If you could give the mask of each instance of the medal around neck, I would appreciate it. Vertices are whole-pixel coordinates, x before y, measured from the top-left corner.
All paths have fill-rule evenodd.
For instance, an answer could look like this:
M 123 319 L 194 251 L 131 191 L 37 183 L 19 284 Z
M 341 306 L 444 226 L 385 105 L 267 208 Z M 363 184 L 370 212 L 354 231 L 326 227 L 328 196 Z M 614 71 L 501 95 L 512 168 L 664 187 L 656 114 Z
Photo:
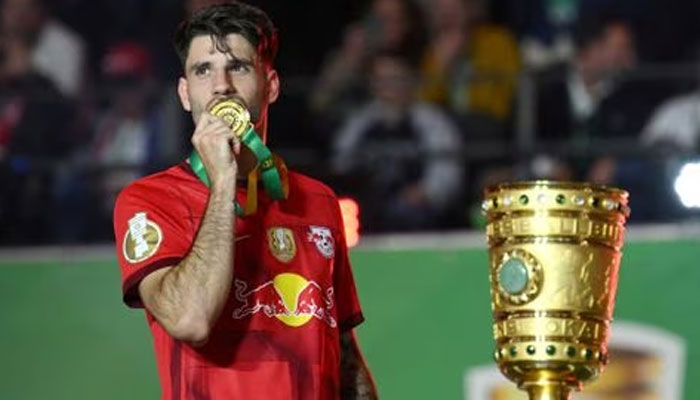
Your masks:
M 491 292 L 494 337 L 496 341 L 495 359 L 502 373 L 529 394 L 530 400 L 570 400 L 572 391 L 581 390 L 584 383 L 595 379 L 608 361 L 608 342 L 617 286 L 626 219 L 629 215 L 628 193 L 622 190 L 593 184 L 536 181 L 500 184 L 486 189 L 483 210 L 488 219 L 487 234 L 489 247 Z
M 232 132 L 255 156 L 257 160 L 257 166 L 251 174 L 255 174 L 259 168 L 265 190 L 272 199 L 276 200 L 286 198 L 287 194 L 286 188 L 282 183 L 279 172 L 275 164 L 272 154 L 255 131 L 251 119 L 250 114 L 243 104 L 233 99 L 225 99 L 216 103 L 209 109 L 209 113 L 220 118 L 231 128 Z M 203 164 L 197 152 L 193 151 L 189 159 L 191 165 L 195 173 L 205 185 L 209 186 L 210 182 Z M 236 201 L 236 212 L 239 216 L 249 214 L 242 209 Z

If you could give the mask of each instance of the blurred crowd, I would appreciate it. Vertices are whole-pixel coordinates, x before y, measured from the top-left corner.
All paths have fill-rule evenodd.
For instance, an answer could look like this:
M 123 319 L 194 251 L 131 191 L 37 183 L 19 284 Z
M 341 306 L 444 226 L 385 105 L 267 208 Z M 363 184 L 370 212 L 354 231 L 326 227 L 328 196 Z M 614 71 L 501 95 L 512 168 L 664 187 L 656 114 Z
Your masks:
M 360 203 L 362 231 L 373 232 L 477 228 L 483 223 L 478 209 L 483 186 L 509 180 L 539 179 L 580 180 L 620 186 L 632 191 L 632 221 L 646 222 L 685 218 L 684 211 L 673 194 L 672 181 L 679 165 L 700 155 L 699 29 L 700 2 L 685 0 L 555 0 L 345 0 L 300 2 L 249 0 L 269 12 L 280 32 L 281 50 L 276 64 L 283 80 L 282 97 L 270 110 L 270 145 L 291 167 L 327 182 L 339 195 L 356 199 Z M 181 69 L 170 40 L 178 22 L 186 15 L 219 0 L 0 0 L 0 245 L 101 242 L 111 240 L 111 212 L 117 191 L 134 179 L 184 160 L 190 150 L 191 122 L 180 106 L 174 88 Z

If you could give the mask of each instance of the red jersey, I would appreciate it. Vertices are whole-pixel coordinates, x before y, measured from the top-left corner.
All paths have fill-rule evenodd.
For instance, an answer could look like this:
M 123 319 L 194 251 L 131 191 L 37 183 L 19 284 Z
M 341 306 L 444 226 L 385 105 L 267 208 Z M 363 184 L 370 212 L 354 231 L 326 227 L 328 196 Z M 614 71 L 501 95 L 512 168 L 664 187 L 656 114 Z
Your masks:
M 272 201 L 263 193 L 259 194 L 258 212 L 235 220 L 234 276 L 229 297 L 206 345 L 197 349 L 171 338 L 147 310 L 146 317 L 153 336 L 163 400 L 216 400 L 223 399 L 272 400 L 276 399 L 315 400 L 339 399 L 339 334 L 351 329 L 363 320 L 349 263 L 338 202 L 332 191 L 317 181 L 290 171 L 289 178 L 289 197 L 282 201 Z M 124 300 L 130 307 L 143 307 L 138 294 L 139 281 L 158 268 L 177 265 L 189 252 L 205 213 L 209 190 L 194 174 L 186 162 L 165 171 L 136 181 L 123 190 L 116 201 L 114 224 Z M 236 195 L 240 204 L 245 204 L 245 189 L 241 188 Z

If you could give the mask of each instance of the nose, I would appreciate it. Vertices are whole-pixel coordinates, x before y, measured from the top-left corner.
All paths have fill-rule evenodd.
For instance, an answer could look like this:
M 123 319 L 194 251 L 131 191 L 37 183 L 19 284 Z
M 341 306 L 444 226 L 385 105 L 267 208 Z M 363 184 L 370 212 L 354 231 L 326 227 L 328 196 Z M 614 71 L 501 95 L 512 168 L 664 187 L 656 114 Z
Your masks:
M 235 88 L 232 81 L 229 73 L 225 70 L 221 70 L 214 73 L 213 86 L 213 91 L 215 95 L 220 96 L 227 96 L 235 93 Z

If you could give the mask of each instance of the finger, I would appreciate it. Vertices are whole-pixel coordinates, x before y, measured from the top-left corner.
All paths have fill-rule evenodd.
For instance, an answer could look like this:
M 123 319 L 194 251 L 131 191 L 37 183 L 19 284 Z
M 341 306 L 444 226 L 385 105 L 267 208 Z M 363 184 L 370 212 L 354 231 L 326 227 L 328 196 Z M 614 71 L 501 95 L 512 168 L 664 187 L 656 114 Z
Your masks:
M 218 131 L 209 132 L 204 136 L 200 147 L 204 148 L 215 151 L 225 147 L 230 149 L 231 137 L 229 132 L 216 130 Z
M 217 136 L 224 135 L 231 136 L 231 132 L 228 127 L 220 123 L 216 120 L 208 120 L 197 132 L 199 136 L 204 137 Z
M 231 126 L 223 120 L 221 118 L 214 116 L 210 115 L 211 120 L 211 124 L 221 128 L 226 129 L 230 134 L 232 131 Z
M 230 141 L 235 154 L 239 154 L 241 146 L 240 140 L 232 131 L 230 126 L 222 120 L 216 116 L 212 116 L 214 120 L 211 123 L 208 134 L 214 134 L 218 135 L 222 134 L 226 136 L 226 139 Z
M 240 154 L 241 146 L 240 138 L 235 135 L 232 135 L 233 150 L 235 155 L 239 155 Z
M 194 143 L 199 140 L 199 139 L 206 131 L 211 123 L 211 119 L 206 114 L 202 114 L 197 121 L 194 132 L 192 136 L 192 142 Z

